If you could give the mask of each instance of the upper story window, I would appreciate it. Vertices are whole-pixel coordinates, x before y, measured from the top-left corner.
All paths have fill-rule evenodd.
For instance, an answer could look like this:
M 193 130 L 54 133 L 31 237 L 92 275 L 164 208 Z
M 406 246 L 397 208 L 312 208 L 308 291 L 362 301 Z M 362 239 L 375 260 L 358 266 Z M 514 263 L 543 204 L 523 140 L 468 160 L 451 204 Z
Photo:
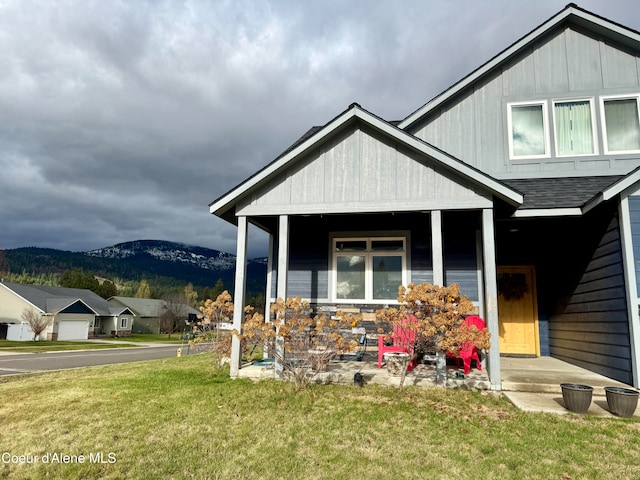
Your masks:
M 640 152 L 640 126 L 638 104 L 638 95 L 628 96 L 604 97 L 601 104 L 603 123 L 604 121 L 604 134 L 603 136 L 605 153 L 635 153 Z
M 509 132 L 510 130 L 509 140 L 510 154 L 511 158 L 540 158 L 549 156 L 548 126 L 546 102 L 521 103 L 509 104 L 508 114 Z
M 556 99 L 551 101 L 551 106 L 545 101 L 509 103 L 508 108 L 509 140 L 510 158 L 515 160 L 524 159 L 585 156 L 598 154 L 598 130 L 594 98 L 579 98 L 577 99 Z M 612 135 L 624 129 L 638 131 L 639 119 L 636 98 L 632 98 L 635 114 L 635 127 L 629 127 L 626 120 L 611 121 Z M 603 113 L 611 107 L 609 99 L 604 99 L 602 108 Z M 549 110 L 551 117 L 551 127 L 548 120 Z M 640 141 L 636 148 L 640 149 Z M 635 139 L 640 140 L 640 134 Z M 626 118 L 630 117 L 628 111 Z M 623 101 L 629 101 L 628 97 Z M 614 117 L 613 113 L 609 116 Z
M 558 101 L 553 102 L 554 127 L 556 154 L 558 156 L 567 156 L 590 155 L 597 153 L 596 150 L 595 130 L 594 126 L 595 122 L 593 106 L 592 100 L 586 99 L 584 100 Z
M 397 301 L 398 287 L 406 282 L 406 237 L 370 237 L 368 238 L 333 238 L 333 273 L 334 295 L 335 300 L 368 301 Z

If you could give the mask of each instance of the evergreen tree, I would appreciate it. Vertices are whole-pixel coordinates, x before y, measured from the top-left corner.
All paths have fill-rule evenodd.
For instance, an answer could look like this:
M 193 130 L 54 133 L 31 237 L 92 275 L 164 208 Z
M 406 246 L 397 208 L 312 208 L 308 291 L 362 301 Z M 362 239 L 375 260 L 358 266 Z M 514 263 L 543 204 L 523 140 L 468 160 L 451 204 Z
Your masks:
M 96 293 L 103 298 L 107 299 L 118 294 L 117 286 L 112 282 L 106 279 L 103 283 L 98 286 Z
M 73 268 L 75 269 L 63 271 L 60 281 L 62 287 L 86 289 L 96 292 L 99 286 L 99 283 L 94 274 L 90 272 L 84 272 L 84 270 L 80 268 Z

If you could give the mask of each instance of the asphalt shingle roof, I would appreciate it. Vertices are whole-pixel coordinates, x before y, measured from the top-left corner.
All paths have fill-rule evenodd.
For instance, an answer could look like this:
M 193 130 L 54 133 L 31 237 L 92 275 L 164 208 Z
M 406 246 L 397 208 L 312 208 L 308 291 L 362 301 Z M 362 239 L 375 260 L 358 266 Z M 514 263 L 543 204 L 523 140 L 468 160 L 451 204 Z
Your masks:
M 503 183 L 518 191 L 524 195 L 524 202 L 520 209 L 580 208 L 595 196 L 622 178 L 624 176 L 604 176 L 582 177 L 517 179 L 502 180 Z
M 53 313 L 61 308 L 65 308 L 78 300 L 82 301 L 98 315 L 105 316 L 113 315 L 111 311 L 112 306 L 104 299 L 90 290 L 82 289 L 60 287 L 33 285 L 28 285 L 6 282 L 3 284 L 17 294 L 47 313 Z

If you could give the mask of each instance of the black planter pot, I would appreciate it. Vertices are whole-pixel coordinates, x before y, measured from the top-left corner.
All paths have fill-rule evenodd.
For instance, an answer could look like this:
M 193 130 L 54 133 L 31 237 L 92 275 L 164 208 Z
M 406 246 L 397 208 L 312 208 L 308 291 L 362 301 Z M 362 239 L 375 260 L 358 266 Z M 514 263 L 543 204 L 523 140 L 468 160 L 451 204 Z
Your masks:
M 627 418 L 633 416 L 638 404 L 639 392 L 634 390 L 618 387 L 605 387 L 604 390 L 605 390 L 609 411 L 613 414 L 618 416 Z
M 584 413 L 588 411 L 592 399 L 593 387 L 587 385 L 567 383 L 563 383 L 561 386 L 564 403 L 567 409 L 575 413 Z

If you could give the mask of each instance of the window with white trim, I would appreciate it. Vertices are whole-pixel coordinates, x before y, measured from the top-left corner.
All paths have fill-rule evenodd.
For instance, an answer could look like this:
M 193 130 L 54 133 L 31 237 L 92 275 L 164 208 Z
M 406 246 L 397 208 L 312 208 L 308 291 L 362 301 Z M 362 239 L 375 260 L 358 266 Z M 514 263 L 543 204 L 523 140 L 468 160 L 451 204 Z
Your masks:
M 603 129 L 603 136 L 605 153 L 636 153 L 640 152 L 640 120 L 638 95 L 626 96 L 602 97 L 601 102 Z
M 336 301 L 388 302 L 397 300 L 398 287 L 406 283 L 406 237 L 347 237 L 347 238 L 333 238 L 332 258 L 333 266 L 333 296 Z
M 121 323 L 120 327 L 123 328 L 127 328 L 127 319 L 126 317 L 122 317 L 121 319 Z
M 547 104 L 545 100 L 540 102 L 516 103 L 509 104 L 508 113 L 510 157 L 514 159 L 537 158 L 549 157 L 549 142 L 547 112 Z
M 557 156 L 569 156 L 592 155 L 596 153 L 595 120 L 592 99 L 582 99 L 578 100 L 559 100 L 553 102 L 553 109 L 555 140 L 555 150 Z

